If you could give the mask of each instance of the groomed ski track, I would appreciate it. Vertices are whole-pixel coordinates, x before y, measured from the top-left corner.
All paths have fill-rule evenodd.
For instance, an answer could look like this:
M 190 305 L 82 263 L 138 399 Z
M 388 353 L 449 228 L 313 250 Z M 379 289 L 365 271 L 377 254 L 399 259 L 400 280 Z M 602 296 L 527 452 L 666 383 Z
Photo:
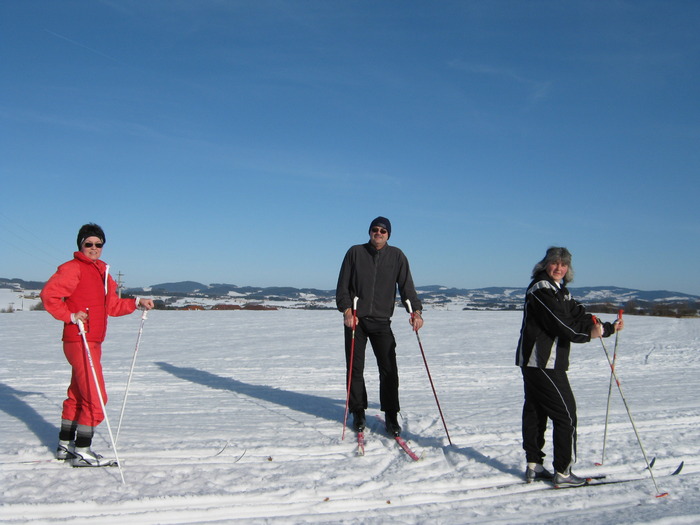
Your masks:
M 422 334 L 454 445 L 448 446 L 413 333 L 396 328 L 401 376 L 403 436 L 422 460 L 413 462 L 381 428 L 367 430 L 365 456 L 358 458 L 353 432 L 341 440 L 344 401 L 342 352 L 329 352 L 329 340 L 342 348 L 335 312 L 245 312 L 250 316 L 177 312 L 178 316 L 155 312 L 146 325 L 119 446 L 127 485 L 122 488 L 117 469 L 76 469 L 60 464 L 0 464 L 0 523 L 156 524 L 171 523 L 322 524 L 353 523 L 449 524 L 470 523 L 611 523 L 695 524 L 700 516 L 700 400 L 686 393 L 700 391 L 700 345 L 697 330 L 675 320 L 639 319 L 639 343 L 629 337 L 617 368 L 647 451 L 653 455 L 660 488 L 670 497 L 657 500 L 623 406 L 614 399 L 605 464 L 596 468 L 600 456 L 609 371 L 597 346 L 582 345 L 570 375 L 579 406 L 579 457 L 574 471 L 582 475 L 604 473 L 611 478 L 642 477 L 624 484 L 561 490 L 521 482 L 523 465 L 519 426 L 523 385 L 512 362 L 513 338 L 494 335 L 480 327 L 497 322 L 517 332 L 520 317 L 505 313 L 435 312 L 432 321 L 435 331 Z M 3 461 L 50 458 L 67 372 L 58 370 L 56 332 L 37 338 L 35 352 L 28 358 L 19 342 L 43 319 L 40 312 L 0 317 L 0 341 L 7 352 L 0 384 L 4 385 L 0 423 L 7 434 L 0 444 Z M 113 410 L 119 410 L 125 369 L 140 319 L 112 319 L 110 348 L 126 347 L 125 355 L 107 351 L 105 366 Z M 377 396 L 376 371 L 370 356 L 365 370 L 370 398 Z M 109 458 L 107 432 L 98 431 L 93 448 Z M 78 501 L 66 501 L 57 487 L 72 486 Z M 686 461 L 682 474 L 671 478 L 660 475 Z M 649 340 L 657 345 L 650 364 L 643 364 Z M 479 369 L 485 351 L 498 356 L 493 363 Z M 293 331 L 305 344 L 297 349 L 285 335 Z M 379 412 L 375 399 L 370 399 L 368 422 Z M 262 346 L 270 353 L 263 361 L 259 353 Z M 675 366 L 681 357 L 687 366 Z

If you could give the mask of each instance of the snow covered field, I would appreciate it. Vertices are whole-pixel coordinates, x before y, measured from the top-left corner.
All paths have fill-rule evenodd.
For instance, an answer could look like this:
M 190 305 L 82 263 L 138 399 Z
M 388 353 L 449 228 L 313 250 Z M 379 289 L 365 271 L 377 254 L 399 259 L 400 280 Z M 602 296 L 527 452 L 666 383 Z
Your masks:
M 352 431 L 341 441 L 345 397 L 341 315 L 331 311 L 152 311 L 146 321 L 118 445 L 126 483 L 122 486 L 118 468 L 77 469 L 52 461 L 21 463 L 52 458 L 69 371 L 60 344 L 61 324 L 45 313 L 26 311 L 0 314 L 0 428 L 0 523 L 403 523 L 560 523 L 700 523 L 700 319 L 626 317 L 627 329 L 620 334 L 617 370 L 648 457 L 656 457 L 655 471 L 660 489 L 670 495 L 658 499 L 618 391 L 614 389 L 605 465 L 596 468 L 601 456 L 609 372 L 600 341 L 574 347 L 570 377 L 579 407 L 579 474 L 607 473 L 609 479 L 641 476 L 637 482 L 564 490 L 543 490 L 544 484 L 519 484 L 524 466 L 519 427 L 522 393 L 521 377 L 513 363 L 521 312 L 427 311 L 421 337 L 454 446 L 448 444 L 415 337 L 401 311 L 393 318 L 398 345 L 404 436 L 423 459 L 413 463 L 373 420 L 378 410 L 377 375 L 373 357 L 368 357 L 366 377 L 370 401 L 366 456 L 357 458 Z M 103 361 L 110 399 L 108 414 L 115 433 L 141 318 L 137 313 L 123 318 L 112 318 Z M 113 456 L 105 424 L 100 426 L 92 447 L 106 456 Z M 681 476 L 661 477 L 683 459 L 686 463 Z M 605 341 L 612 353 L 614 337 Z

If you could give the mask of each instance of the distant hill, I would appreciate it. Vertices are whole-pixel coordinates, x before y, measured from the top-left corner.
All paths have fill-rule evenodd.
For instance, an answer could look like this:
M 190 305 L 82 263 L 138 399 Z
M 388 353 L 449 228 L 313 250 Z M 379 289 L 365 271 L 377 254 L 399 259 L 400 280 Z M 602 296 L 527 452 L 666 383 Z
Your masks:
M 145 288 L 130 288 L 123 290 L 124 294 L 156 297 L 160 306 L 164 308 L 176 308 L 196 304 L 205 309 L 217 306 L 221 309 L 227 306 L 264 305 L 285 308 L 335 309 L 335 290 L 323 290 L 311 288 L 240 286 L 222 283 L 205 284 L 193 281 L 154 284 Z M 664 290 L 646 291 L 610 286 L 571 288 L 572 294 L 592 311 L 613 313 L 623 307 L 627 313 L 651 315 L 698 315 L 700 311 L 700 296 Z M 438 285 L 416 287 L 425 307 L 437 309 L 518 310 L 522 309 L 525 287 L 489 287 L 474 289 L 452 288 Z M 0 288 L 9 288 L 17 290 L 40 290 L 45 283 L 16 279 L 0 278 Z
M 209 285 L 188 281 L 180 283 L 160 283 L 147 288 L 128 289 L 127 292 L 135 295 L 149 293 L 156 295 L 183 296 L 223 301 L 232 300 L 265 303 L 277 303 L 278 307 L 308 308 L 335 308 L 335 290 L 323 290 L 310 288 L 237 286 L 230 284 L 217 283 Z M 700 296 L 670 291 L 647 291 L 610 286 L 571 288 L 572 293 L 580 301 L 598 312 L 615 312 L 622 307 L 630 313 L 658 315 L 697 315 L 700 308 Z M 522 308 L 525 291 L 525 287 L 490 287 L 474 289 L 452 288 L 438 285 L 416 287 L 421 299 L 427 306 L 435 308 L 494 310 L 518 310 Z
M 21 279 L 16 278 L 10 279 L 4 278 L 0 278 L 0 288 L 18 289 L 29 290 L 39 290 L 44 287 L 45 282 L 35 281 L 25 281 Z

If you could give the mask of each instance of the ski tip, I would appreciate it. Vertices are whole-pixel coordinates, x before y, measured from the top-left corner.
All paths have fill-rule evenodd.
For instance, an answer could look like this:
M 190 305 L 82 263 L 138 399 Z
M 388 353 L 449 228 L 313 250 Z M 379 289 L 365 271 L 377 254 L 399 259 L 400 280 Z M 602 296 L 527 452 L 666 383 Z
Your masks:
M 227 440 L 225 444 L 223 446 L 214 456 L 214 457 L 218 457 L 220 455 L 227 449 L 230 444 L 230 440 Z
M 662 498 L 667 496 L 670 494 L 667 492 L 662 493 L 658 494 L 654 497 L 658 498 Z
M 684 465 L 684 461 L 682 461 L 677 468 L 671 475 L 678 475 L 681 471 L 682 470 Z
M 595 462 L 594 465 L 597 466 L 601 466 L 604 464 L 600 462 Z

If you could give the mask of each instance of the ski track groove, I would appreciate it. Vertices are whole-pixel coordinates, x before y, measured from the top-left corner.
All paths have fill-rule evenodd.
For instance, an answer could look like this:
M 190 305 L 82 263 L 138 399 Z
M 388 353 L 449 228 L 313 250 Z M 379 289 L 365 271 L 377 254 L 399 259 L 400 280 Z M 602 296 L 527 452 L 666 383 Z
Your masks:
M 161 361 L 168 360 L 174 369 L 195 371 L 183 379 L 144 360 L 135 379 L 128 419 L 118 446 L 128 486 L 121 487 L 117 469 L 75 469 L 60 463 L 0 464 L 2 484 L 1 523 L 138 523 L 142 525 L 169 523 L 353 523 L 362 521 L 416 523 L 428 514 L 435 523 L 473 522 L 507 524 L 588 519 L 600 524 L 608 511 L 623 519 L 630 510 L 634 520 L 657 503 L 670 506 L 675 494 L 696 495 L 700 472 L 700 451 L 695 447 L 700 411 L 688 391 L 698 384 L 693 366 L 679 372 L 684 380 L 667 384 L 659 394 L 644 385 L 677 371 L 676 354 L 698 361 L 697 345 L 656 343 L 652 353 L 647 345 L 634 346 L 627 338 L 618 371 L 649 458 L 656 457 L 655 471 L 660 489 L 671 492 L 669 500 L 653 500 L 653 488 L 626 412 L 614 389 L 604 467 L 593 466 L 600 458 L 608 374 L 599 347 L 576 355 L 576 369 L 571 372 L 579 407 L 580 455 L 574 469 L 579 475 L 606 473 L 612 478 L 641 477 L 632 483 L 556 491 L 520 483 L 523 464 L 519 426 L 521 385 L 511 361 L 512 341 L 508 343 L 507 365 L 492 367 L 483 374 L 454 379 L 441 374 L 440 352 L 430 357 L 454 446 L 449 446 L 418 355 L 413 365 L 401 363 L 407 409 L 402 412 L 402 435 L 422 460 L 414 463 L 382 429 L 375 426 L 366 433 L 366 456 L 355 457 L 356 443 L 352 431 L 342 441 L 339 421 L 332 414 L 343 414 L 335 392 L 296 369 L 280 368 L 268 383 L 256 353 L 247 364 L 221 350 L 221 369 L 214 368 L 210 358 L 170 357 L 171 349 L 163 347 Z M 16 377 L 6 373 L 3 381 L 8 388 L 28 393 L 18 399 L 41 421 L 53 426 L 65 386 L 52 372 L 23 377 L 24 355 L 16 351 L 18 366 L 5 364 L 6 370 L 18 370 Z M 0 414 L 3 422 L 13 422 L 2 456 L 6 461 L 52 457 L 39 431 L 28 433 L 12 414 Z M 301 403 L 286 405 L 266 400 L 286 389 L 317 404 L 309 409 Z M 82 494 L 80 504 L 56 502 L 56 482 L 70 486 Z M 314 371 L 326 381 L 327 336 L 322 333 Z M 144 422 L 158 431 L 148 443 L 135 439 Z M 110 458 L 109 442 L 103 430 L 96 438 L 96 450 Z M 671 478 L 661 475 L 685 461 L 682 475 Z M 154 412 L 148 397 L 159 399 L 162 392 L 166 404 Z M 197 427 L 181 429 L 181 418 L 197 418 Z M 496 372 L 505 379 L 497 388 L 487 378 Z M 116 380 L 112 404 L 118 407 L 121 395 Z M 464 356 L 452 346 L 449 363 Z M 674 337 L 663 330 L 647 339 Z M 246 384 L 238 392 L 229 377 Z M 150 385 L 140 393 L 144 380 L 158 385 L 158 391 Z M 439 340 L 429 339 L 431 350 L 441 347 Z M 202 442 L 202 427 L 214 429 Z M 298 376 L 307 380 L 298 384 L 285 378 Z M 473 373 L 468 362 L 455 368 Z M 230 444 L 222 454 L 214 456 L 227 440 Z M 54 336 L 46 346 L 55 355 Z M 198 382 L 198 370 L 211 384 Z M 239 421 L 244 430 L 230 436 Z M 176 397 L 188 401 L 183 405 L 169 400 Z M 18 316 L 6 316 L 0 320 L 13 322 Z M 123 320 L 114 320 L 113 335 Z M 121 378 L 112 365 L 108 374 Z M 131 330 L 125 346 L 133 346 Z M 207 331 L 223 328 L 215 322 Z M 482 356 L 482 348 L 468 357 Z M 509 487 L 494 486 L 513 481 Z

